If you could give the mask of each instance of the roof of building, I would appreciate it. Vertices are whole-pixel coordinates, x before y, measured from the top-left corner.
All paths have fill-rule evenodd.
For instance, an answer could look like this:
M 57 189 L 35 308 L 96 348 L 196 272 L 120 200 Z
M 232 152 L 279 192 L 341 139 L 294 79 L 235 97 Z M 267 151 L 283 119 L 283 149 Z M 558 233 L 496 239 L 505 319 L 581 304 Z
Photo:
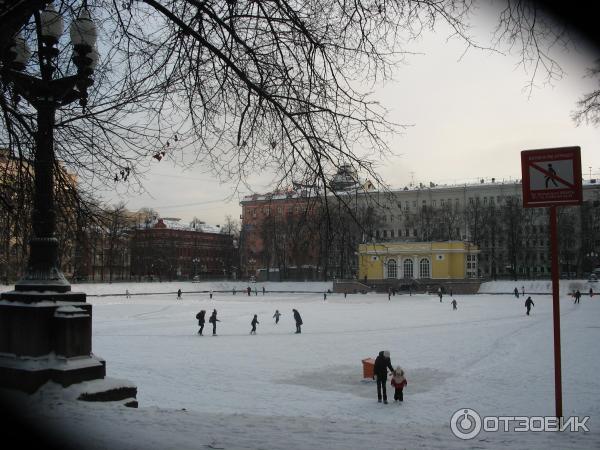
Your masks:
M 193 231 L 207 233 L 221 234 L 225 232 L 218 225 L 214 226 L 206 224 L 202 222 L 196 222 L 192 225 L 185 223 L 181 223 L 181 219 L 177 218 L 155 218 L 148 224 L 148 228 L 161 228 L 185 231 Z

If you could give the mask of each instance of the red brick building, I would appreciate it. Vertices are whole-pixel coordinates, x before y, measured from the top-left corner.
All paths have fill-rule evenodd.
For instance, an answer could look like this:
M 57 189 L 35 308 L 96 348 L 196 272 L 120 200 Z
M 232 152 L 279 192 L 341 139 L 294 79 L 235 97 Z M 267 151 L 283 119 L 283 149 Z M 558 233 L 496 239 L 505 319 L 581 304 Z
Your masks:
M 238 258 L 232 235 L 223 232 L 217 227 L 212 227 L 205 224 L 199 224 L 193 227 L 179 223 L 179 219 L 169 219 L 165 218 L 156 220 L 146 226 L 133 230 L 131 241 L 131 270 L 133 279 L 169 280 L 180 279 L 195 279 L 235 278 L 238 270 Z
M 295 279 L 308 279 L 315 278 L 318 267 L 319 252 L 318 213 L 320 205 L 319 198 L 311 193 L 309 189 L 300 188 L 272 192 L 264 195 L 256 194 L 246 197 L 241 201 L 242 211 L 242 227 L 240 239 L 240 261 L 243 277 L 256 276 L 263 280 Z

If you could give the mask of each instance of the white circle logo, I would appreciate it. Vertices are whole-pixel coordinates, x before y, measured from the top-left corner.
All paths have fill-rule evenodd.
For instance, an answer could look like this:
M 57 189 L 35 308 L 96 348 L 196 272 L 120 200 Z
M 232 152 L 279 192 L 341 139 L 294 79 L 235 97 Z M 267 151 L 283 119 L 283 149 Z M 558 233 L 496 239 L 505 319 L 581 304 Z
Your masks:
M 451 419 L 451 429 L 454 435 L 459 438 L 465 440 L 472 439 L 478 435 L 481 430 L 481 418 L 477 412 L 471 409 L 468 408 L 464 409 L 460 409 L 454 413 Z

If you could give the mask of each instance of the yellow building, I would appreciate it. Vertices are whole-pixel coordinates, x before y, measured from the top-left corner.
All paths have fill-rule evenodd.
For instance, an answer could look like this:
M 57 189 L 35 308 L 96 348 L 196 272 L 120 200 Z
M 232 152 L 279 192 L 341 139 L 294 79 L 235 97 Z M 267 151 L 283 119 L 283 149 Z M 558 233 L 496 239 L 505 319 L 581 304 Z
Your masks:
M 477 256 L 480 251 L 475 245 L 468 242 L 458 241 L 449 241 L 445 242 L 392 242 L 363 244 L 359 244 L 359 279 L 377 280 L 392 279 L 405 279 L 452 280 L 472 278 L 477 278 L 478 274 L 477 265 Z

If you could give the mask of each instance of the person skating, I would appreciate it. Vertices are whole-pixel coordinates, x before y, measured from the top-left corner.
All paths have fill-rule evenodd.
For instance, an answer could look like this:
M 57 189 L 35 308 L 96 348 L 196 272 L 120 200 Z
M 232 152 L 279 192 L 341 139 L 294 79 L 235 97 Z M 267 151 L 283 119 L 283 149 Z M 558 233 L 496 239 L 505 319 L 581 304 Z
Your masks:
M 275 324 L 278 324 L 280 316 L 283 315 L 277 310 L 276 310 L 273 316 L 274 319 L 275 317 Z
M 522 295 L 523 296 L 525 296 L 525 288 L 523 285 L 521 289 Z
M 519 292 L 517 287 L 515 287 L 513 292 L 514 292 L 515 297 L 518 299 L 519 297 Z
M 196 318 L 197 318 L 199 327 L 200 327 L 198 333 L 196 333 L 202 336 L 203 336 L 203 330 L 205 322 L 205 315 L 206 311 L 205 310 L 201 310 L 201 311 L 197 313 Z
M 212 299 L 213 297 L 213 292 L 211 289 L 209 293 L 209 298 Z
M 395 388 L 394 397 L 394 401 L 403 402 L 403 389 L 407 384 L 407 380 L 404 373 L 403 369 L 399 366 L 397 366 L 392 373 L 391 385 Z
M 327 298 L 327 294 L 325 291 L 323 294 L 323 299 L 325 302 Z
M 181 299 L 182 297 L 182 293 L 181 289 L 178 289 L 177 294 L 177 299 Z
M 264 285 L 262 288 L 262 292 L 263 296 L 265 295 L 266 291 Z
M 256 334 L 256 325 L 259 324 L 257 317 L 257 315 L 255 314 L 251 322 L 252 328 L 250 332 L 250 334 Z
M 391 373 L 394 370 L 391 364 L 390 355 L 388 351 L 380 351 L 375 361 L 374 366 L 374 373 L 376 377 L 377 384 L 377 388 L 378 402 L 382 403 L 382 398 L 384 404 L 387 404 L 387 395 L 386 391 L 387 375 L 387 369 L 389 369 Z
M 251 288 L 249 285 L 247 288 L 247 295 L 250 296 L 251 296 Z
M 456 299 L 453 299 L 451 303 L 453 308 L 453 310 L 457 310 L 457 303 Z
M 575 297 L 574 303 L 580 303 L 581 292 L 577 289 L 575 293 L 574 294 L 574 299 Z
M 526 299 L 525 303 L 526 311 L 527 316 L 528 315 L 530 315 L 530 310 L 532 306 L 535 306 L 533 301 L 530 296 Z
M 590 298 L 593 297 L 593 288 L 591 287 L 590 286 L 589 293 Z
M 438 294 L 440 302 L 442 302 L 442 299 L 443 295 L 441 287 L 439 287 L 438 290 Z
M 126 298 L 130 298 L 130 293 L 127 288 L 125 293 L 126 297 Z
M 296 330 L 295 334 L 300 334 L 301 332 L 301 326 L 303 323 L 301 317 L 299 313 L 296 309 L 293 309 L 293 314 L 296 325 Z
M 209 319 L 209 323 L 212 323 L 213 327 L 213 331 L 211 335 L 216 336 L 216 322 L 220 322 L 219 318 L 218 320 L 217 317 L 217 311 L 218 310 L 214 309 Z

